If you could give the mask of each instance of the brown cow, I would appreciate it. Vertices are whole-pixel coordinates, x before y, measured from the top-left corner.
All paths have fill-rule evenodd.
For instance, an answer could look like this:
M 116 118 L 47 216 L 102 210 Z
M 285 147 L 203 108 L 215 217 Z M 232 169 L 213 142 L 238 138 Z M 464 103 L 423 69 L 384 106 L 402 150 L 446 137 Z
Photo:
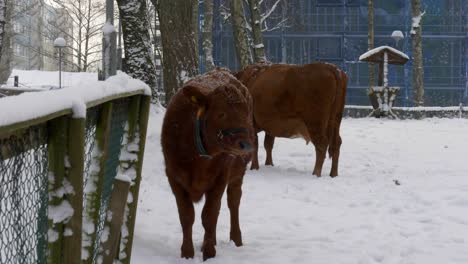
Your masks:
M 230 238 L 238 246 L 242 245 L 241 231 L 239 225 L 239 206 L 242 192 L 241 188 L 247 164 L 250 162 L 254 135 L 252 112 L 252 100 L 247 88 L 232 75 L 228 70 L 218 68 L 210 72 L 195 78 L 186 83 L 172 99 L 168 106 L 163 125 L 161 138 L 166 167 L 166 173 L 172 190 L 175 196 L 183 233 L 183 242 L 181 248 L 181 257 L 188 258 L 194 258 L 194 249 L 192 239 L 192 226 L 194 222 L 194 211 L 193 202 L 198 202 L 205 194 L 205 203 L 202 213 L 202 222 L 205 232 L 202 250 L 204 260 L 216 256 L 216 227 L 223 194 L 227 185 L 227 198 L 231 216 Z
M 311 141 L 315 145 L 316 155 L 316 163 L 313 171 L 314 175 L 321 176 L 322 167 L 326 154 L 327 148 L 332 161 L 330 176 L 338 176 L 338 161 L 340 152 L 341 140 L 339 132 L 345 101 L 347 78 L 346 74 L 333 65 L 325 63 L 315 63 L 304 65 L 295 65 L 258 63 L 249 66 L 236 74 L 237 78 L 246 85 L 252 95 L 254 103 L 254 121 L 257 132 L 265 131 L 265 138 L 264 145 L 267 152 L 266 165 L 273 165 L 272 156 L 272 150 L 275 136 L 288 138 L 303 137 L 307 142 Z M 258 139 L 256 139 L 256 149 L 254 153 L 251 169 L 258 169 Z

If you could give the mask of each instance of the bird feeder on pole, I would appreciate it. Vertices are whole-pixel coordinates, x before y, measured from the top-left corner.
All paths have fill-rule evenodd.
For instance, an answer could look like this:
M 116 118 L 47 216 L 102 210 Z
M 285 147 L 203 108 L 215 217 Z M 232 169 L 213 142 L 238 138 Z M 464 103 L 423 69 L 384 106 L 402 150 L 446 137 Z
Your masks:
M 388 81 L 388 64 L 403 65 L 410 59 L 407 55 L 398 50 L 388 46 L 381 46 L 366 52 L 359 57 L 359 61 L 363 61 L 376 63 L 379 65 L 378 84 L 377 86 L 372 86 L 370 90 L 370 96 L 375 96 L 377 100 L 378 104 L 369 116 L 377 116 L 375 117 L 386 116 L 397 117 L 392 111 L 392 107 L 397 94 L 400 89 L 398 86 L 389 86 Z

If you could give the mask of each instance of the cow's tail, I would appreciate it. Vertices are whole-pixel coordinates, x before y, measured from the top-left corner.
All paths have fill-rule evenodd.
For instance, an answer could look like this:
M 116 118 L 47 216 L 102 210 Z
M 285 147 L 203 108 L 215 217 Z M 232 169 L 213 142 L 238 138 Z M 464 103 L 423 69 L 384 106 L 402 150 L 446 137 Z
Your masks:
M 329 122 L 329 128 L 330 134 L 328 151 L 329 155 L 329 158 L 332 158 L 339 149 L 341 145 L 341 138 L 339 133 L 340 129 L 341 122 L 344 110 L 345 101 L 347 85 L 347 81 L 348 79 L 346 73 L 335 67 L 335 73 L 336 83 L 337 87 L 335 100 L 333 104 Z

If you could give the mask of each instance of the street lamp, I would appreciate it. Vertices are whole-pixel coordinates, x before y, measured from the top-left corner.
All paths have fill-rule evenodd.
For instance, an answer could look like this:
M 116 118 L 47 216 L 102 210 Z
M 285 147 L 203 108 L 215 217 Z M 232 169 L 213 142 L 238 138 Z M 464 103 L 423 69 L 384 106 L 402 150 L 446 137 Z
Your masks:
M 59 51 L 59 90 L 61 87 L 61 80 L 62 62 L 62 49 L 66 47 L 66 42 L 64 38 L 60 37 L 59 37 L 55 39 L 54 43 L 54 47 L 58 49 Z
M 391 36 L 395 41 L 396 45 L 395 43 L 395 48 L 399 49 L 398 48 L 398 42 L 402 39 L 404 38 L 403 32 L 398 30 L 394 30 L 396 31 L 393 31 Z

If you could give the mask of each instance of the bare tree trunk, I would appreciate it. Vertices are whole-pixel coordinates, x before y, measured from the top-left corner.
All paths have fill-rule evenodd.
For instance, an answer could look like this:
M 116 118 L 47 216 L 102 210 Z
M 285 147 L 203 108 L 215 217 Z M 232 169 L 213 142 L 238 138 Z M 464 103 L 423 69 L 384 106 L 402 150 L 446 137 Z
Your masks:
M 158 94 L 156 88 L 156 72 L 151 53 L 151 42 L 148 29 L 149 29 L 149 25 L 146 19 L 146 0 L 117 0 L 122 27 L 125 50 L 126 66 L 126 72 L 132 77 L 143 81 L 151 88 L 153 101 L 158 101 Z
M 243 21 L 244 21 L 243 4 L 242 0 L 230 0 L 231 5 L 230 8 L 231 14 L 233 31 L 234 35 L 234 40 L 236 48 L 237 54 L 241 69 L 245 68 L 249 64 L 251 60 L 247 34 L 246 33 Z
M 193 25 L 192 26 L 193 5 L 196 3 L 192 0 L 159 0 L 159 8 L 158 12 L 160 21 L 161 36 L 162 40 L 164 88 L 166 95 L 165 102 L 168 103 L 172 97 L 183 84 L 188 79 L 195 76 L 198 72 L 198 53 L 195 48 Z M 157 1 L 152 0 L 154 5 Z
M 12 66 L 11 64 L 13 52 L 10 44 L 13 35 L 12 28 L 12 24 L 13 2 L 11 1 L 6 2 L 7 7 L 5 13 L 5 20 L 4 31 L 2 39 L 2 43 L 0 45 L 0 84 L 6 83 L 12 71 Z
M 85 36 L 85 43 L 83 61 L 83 65 L 82 69 L 85 73 L 87 71 L 88 67 L 89 46 L 89 44 L 90 38 L 89 33 L 91 29 L 91 19 L 89 19 L 86 21 Z M 90 18 L 91 18 L 91 11 L 92 9 L 91 0 L 88 0 L 87 13 L 87 17 Z M 81 63 L 79 63 L 80 72 L 81 70 Z
M 193 34 L 195 46 L 195 49 L 197 53 L 198 56 L 199 52 L 199 0 L 190 0 L 193 1 L 192 12 L 192 18 Z M 199 58 L 197 55 L 197 63 Z
M 265 61 L 266 60 L 264 43 L 261 28 L 261 17 L 260 12 L 259 1 L 257 0 L 248 0 L 250 9 L 252 32 L 253 43 L 254 57 L 255 62 Z
M 374 48 L 374 0 L 368 0 L 368 50 L 370 50 Z M 379 106 L 377 98 L 375 94 L 371 94 L 370 91 L 371 91 L 371 87 L 375 85 L 375 67 L 374 63 L 369 62 L 368 64 L 369 86 L 368 93 L 371 104 L 373 107 L 373 109 L 377 109 Z
M 6 16 L 7 10 L 7 0 L 0 0 L 0 60 L 1 58 L 2 49 L 5 43 L 4 39 L 5 35 L 5 25 L 7 22 Z
M 422 106 L 424 103 L 424 85 L 423 81 L 424 73 L 423 65 L 422 42 L 422 31 L 421 20 L 424 13 L 421 13 L 421 0 L 412 0 L 411 3 L 412 25 L 411 33 L 412 39 L 413 66 L 413 79 L 414 101 L 417 106 Z
M 81 16 L 78 17 L 78 40 L 79 42 L 77 55 L 78 59 L 78 71 L 80 71 L 81 72 L 83 68 L 82 63 L 83 56 L 82 55 L 82 33 L 83 21 L 83 17 Z M 78 9 L 81 14 L 81 8 L 82 0 L 79 0 L 78 3 Z
M 215 67 L 213 57 L 213 45 L 212 41 L 213 27 L 213 0 L 204 0 L 204 14 L 203 37 L 203 43 L 204 57 L 205 71 L 210 71 Z

